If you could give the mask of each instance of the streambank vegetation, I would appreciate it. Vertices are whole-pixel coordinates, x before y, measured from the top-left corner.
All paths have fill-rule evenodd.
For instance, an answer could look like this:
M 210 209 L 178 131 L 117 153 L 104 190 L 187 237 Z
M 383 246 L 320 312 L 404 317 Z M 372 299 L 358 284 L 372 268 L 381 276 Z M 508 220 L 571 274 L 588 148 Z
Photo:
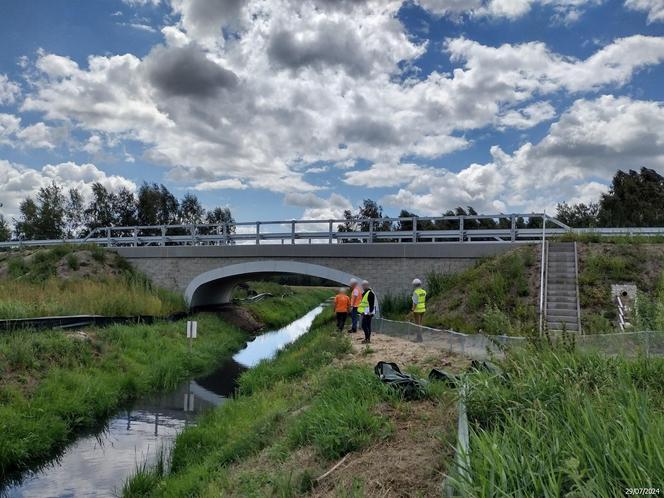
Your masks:
M 114 253 L 96 246 L 72 246 L 64 245 L 46 249 L 0 252 L 0 318 L 25 318 L 29 317 L 86 314 L 96 314 L 114 316 L 129 316 L 142 315 L 165 316 L 185 309 L 185 303 L 180 295 L 154 286 L 147 278 L 132 268 L 125 260 Z
M 364 361 L 376 353 L 373 349 L 355 346 L 347 336 L 337 334 L 331 322 L 331 309 L 316 318 L 311 331 L 270 361 L 262 363 L 241 375 L 237 396 L 200 419 L 196 427 L 187 429 L 178 436 L 171 458 L 154 467 L 144 467 L 124 485 L 124 497 L 237 496 L 434 496 L 438 494 L 451 453 L 456 432 L 454 394 L 440 383 L 430 384 L 421 399 L 407 401 L 396 391 L 382 384 L 373 372 L 374 361 Z M 450 365 L 446 355 L 433 351 L 427 355 L 425 364 Z M 410 370 L 419 375 L 424 373 L 422 366 L 410 364 Z M 375 348 L 381 348 L 382 336 L 377 336 Z
M 90 329 L 78 332 L 22 330 L 0 334 L 0 482 L 15 473 L 41 463 L 58 452 L 81 430 L 95 427 L 132 399 L 146 393 L 173 389 L 189 377 L 208 372 L 241 347 L 248 337 L 242 330 L 227 323 L 213 313 L 195 315 L 199 322 L 198 333 L 192 352 L 188 352 L 184 321 Z M 304 314 L 330 295 L 330 290 L 293 289 L 292 299 L 275 300 L 265 308 L 274 313 L 283 310 L 281 322 L 277 324 L 273 315 L 269 317 L 277 327 L 290 322 L 290 313 Z M 257 320 L 261 320 L 261 309 L 251 310 Z

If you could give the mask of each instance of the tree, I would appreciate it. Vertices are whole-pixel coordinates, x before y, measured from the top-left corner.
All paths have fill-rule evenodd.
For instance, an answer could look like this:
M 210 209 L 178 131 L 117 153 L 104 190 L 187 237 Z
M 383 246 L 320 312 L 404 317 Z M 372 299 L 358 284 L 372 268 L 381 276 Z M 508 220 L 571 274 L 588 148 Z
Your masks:
M 36 238 L 38 231 L 38 207 L 35 201 L 30 196 L 20 203 L 19 208 L 19 218 L 15 222 L 15 229 L 19 238 L 23 238 L 31 240 Z
M 68 192 L 68 196 L 65 205 L 65 235 L 69 238 L 75 238 L 81 235 L 84 227 L 84 201 L 81 193 L 77 190 L 72 188 Z
M 190 193 L 186 193 L 179 206 L 179 223 L 184 224 L 202 224 L 205 214 L 205 210 L 196 196 Z
M 0 214 L 0 242 L 2 242 L 7 241 L 11 239 L 11 230 L 9 225 L 4 216 L 4 215 Z
M 165 225 L 176 224 L 178 220 L 178 212 L 179 202 L 171 192 L 163 185 L 145 183 L 139 188 L 137 204 L 137 216 L 139 224 L 144 225 Z
M 133 192 L 124 187 L 123 186 L 114 196 L 112 206 L 114 222 L 115 226 L 134 226 L 138 225 L 136 199 Z
M 598 216 L 600 225 L 610 227 L 627 227 L 664 226 L 664 178 L 655 171 L 647 168 L 642 168 L 639 172 L 631 170 L 627 173 L 619 170 L 613 178 L 609 192 L 601 196 Z
M 598 225 L 599 204 L 595 202 L 592 202 L 588 204 L 581 203 L 570 205 L 565 202 L 558 204 L 556 210 L 556 219 L 571 227 L 581 228 L 594 227 Z
M 114 210 L 114 206 L 117 202 L 114 194 L 109 192 L 101 183 L 97 182 L 92 185 L 92 197 L 84 213 L 87 228 L 90 232 L 96 228 L 113 226 L 115 221 Z
M 53 181 L 50 185 L 40 188 L 35 201 L 30 198 L 25 199 L 19 206 L 20 217 L 16 222 L 16 231 L 22 236 L 28 239 L 62 239 L 65 235 L 65 198 L 60 187 Z
M 213 224 L 215 225 L 226 224 L 227 226 L 228 233 L 235 233 L 236 229 L 235 224 L 235 220 L 232 215 L 231 210 L 227 207 L 217 207 L 209 212 L 208 210 L 205 220 L 206 224 Z

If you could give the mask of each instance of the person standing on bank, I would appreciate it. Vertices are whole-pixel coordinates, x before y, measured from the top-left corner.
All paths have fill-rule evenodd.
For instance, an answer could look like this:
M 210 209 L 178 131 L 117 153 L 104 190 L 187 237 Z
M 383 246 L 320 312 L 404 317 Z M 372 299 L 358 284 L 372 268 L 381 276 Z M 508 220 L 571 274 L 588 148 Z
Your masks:
M 358 311 L 362 318 L 361 324 L 365 337 L 362 343 L 365 344 L 369 344 L 372 330 L 372 319 L 376 312 L 377 306 L 375 293 L 373 291 L 370 287 L 369 282 L 365 280 L 362 283 L 363 293 L 361 301 L 359 306 Z
M 351 328 L 348 333 L 353 333 L 357 332 L 358 328 L 359 316 L 358 308 L 362 299 L 362 291 L 359 285 L 357 280 L 353 278 L 350 282 L 351 295 L 350 299 L 351 305 Z
M 340 288 L 338 293 L 335 297 L 335 309 L 337 321 L 337 328 L 339 332 L 343 331 L 350 308 L 350 299 L 346 293 L 346 289 Z
M 414 290 L 412 296 L 412 310 L 414 317 L 415 323 L 418 325 L 422 325 L 424 313 L 426 312 L 426 297 L 427 293 L 425 289 L 422 288 L 422 284 L 421 279 L 415 278 L 412 283 Z

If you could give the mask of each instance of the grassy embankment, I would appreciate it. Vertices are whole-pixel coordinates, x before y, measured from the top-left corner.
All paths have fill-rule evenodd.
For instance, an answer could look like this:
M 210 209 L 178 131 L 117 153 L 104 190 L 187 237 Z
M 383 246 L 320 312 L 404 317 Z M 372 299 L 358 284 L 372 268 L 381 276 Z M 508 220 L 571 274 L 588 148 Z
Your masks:
M 0 318 L 19 318 L 79 314 L 94 314 L 124 316 L 137 315 L 147 315 L 164 316 L 184 309 L 185 305 L 181 296 L 152 285 L 149 280 L 132 268 L 126 261 L 115 254 L 95 246 L 84 247 L 60 246 L 49 249 L 0 252 Z
M 611 284 L 634 283 L 639 291 L 636 312 L 632 321 L 636 330 L 664 330 L 664 244 L 647 244 L 638 240 L 618 239 L 612 243 L 590 243 L 578 244 L 579 252 L 579 286 L 583 328 L 586 333 L 599 333 L 616 331 L 617 307 L 610 294 Z
M 506 254 L 486 259 L 466 271 L 456 274 L 445 275 L 433 273 L 426 276 L 425 288 L 428 292 L 424 325 L 455 330 L 460 332 L 473 333 L 480 331 L 491 334 L 529 335 L 536 329 L 537 323 L 536 305 L 539 291 L 539 259 L 536 254 L 536 248 L 531 246 L 521 248 Z M 401 297 L 387 296 L 382 302 L 382 311 L 387 318 L 402 319 L 409 319 L 410 297 Z
M 469 376 L 468 414 L 471 424 L 470 481 L 460 480 L 462 496 L 491 497 L 505 496 L 524 497 L 616 497 L 625 495 L 628 488 L 662 488 L 664 484 L 664 389 L 664 359 L 645 358 L 633 360 L 595 356 L 561 350 L 534 351 L 529 350 L 505 360 L 505 379 L 485 373 Z
M 456 275 L 442 275 L 434 273 L 427 275 L 425 285 L 428 291 L 426 325 L 471 333 L 482 331 L 489 334 L 530 335 L 536 330 L 540 275 L 539 250 L 537 246 L 530 246 L 482 261 L 474 267 Z M 578 241 L 579 275 L 579 289 L 583 331 L 588 334 L 617 332 L 617 307 L 610 294 L 612 284 L 634 283 L 640 291 L 632 323 L 636 330 L 664 330 L 664 244 L 658 243 L 659 239 L 646 237 L 625 237 L 603 238 L 590 236 L 562 237 L 562 241 Z M 385 296 L 381 309 L 387 318 L 409 319 L 410 302 L 408 297 Z
M 240 395 L 200 420 L 197 426 L 186 430 L 177 437 L 169 472 L 163 464 L 141 470 L 123 488 L 124 497 L 237 496 L 300 496 L 309 494 L 337 496 L 387 495 L 429 496 L 438 492 L 454 436 L 452 395 L 439 383 L 431 384 L 426 399 L 405 402 L 397 393 L 380 382 L 369 367 L 353 362 L 349 338 L 335 334 L 329 322 L 332 311 L 328 310 L 315 321 L 311 332 L 283 351 L 272 361 L 263 363 L 240 376 Z M 328 478 L 317 479 L 343 458 L 348 458 Z
M 85 334 L 58 331 L 40 332 L 26 330 L 0 334 L 0 482 L 8 473 L 30 467 L 48 458 L 60 449 L 81 429 L 94 427 L 132 398 L 148 392 L 172 389 L 188 377 L 208 371 L 240 347 L 247 335 L 213 315 L 203 314 L 196 317 L 199 322 L 199 338 L 195 341 L 192 355 L 188 354 L 183 322 L 135 326 L 118 326 L 87 330 Z M 322 290 L 296 289 L 292 299 L 267 301 L 251 311 L 260 321 L 263 310 L 273 326 L 283 325 L 312 308 L 330 295 L 330 291 Z M 24 304 L 32 309 L 39 307 L 26 294 Z M 159 291 L 149 288 L 151 298 L 159 299 Z M 91 313 L 91 309 L 83 308 L 80 312 Z M 170 306 L 162 302 L 161 310 Z M 90 286 L 98 284 L 90 278 Z M 36 294 L 32 299 L 39 299 L 42 295 Z M 280 324 L 274 317 L 280 316 Z

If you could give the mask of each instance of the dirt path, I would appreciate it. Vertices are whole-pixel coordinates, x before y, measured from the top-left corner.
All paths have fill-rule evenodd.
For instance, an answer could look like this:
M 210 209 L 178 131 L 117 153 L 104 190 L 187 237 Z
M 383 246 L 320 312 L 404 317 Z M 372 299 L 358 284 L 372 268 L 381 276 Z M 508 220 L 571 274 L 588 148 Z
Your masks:
M 418 343 L 408 340 L 380 334 L 373 334 L 369 346 L 361 344 L 361 333 L 351 334 L 353 348 L 353 355 L 346 358 L 343 362 L 366 364 L 373 366 L 379 361 L 395 362 L 402 370 L 417 367 L 421 369 L 444 368 L 454 371 L 460 371 L 468 366 L 469 360 L 456 354 L 447 352 L 430 343 Z

